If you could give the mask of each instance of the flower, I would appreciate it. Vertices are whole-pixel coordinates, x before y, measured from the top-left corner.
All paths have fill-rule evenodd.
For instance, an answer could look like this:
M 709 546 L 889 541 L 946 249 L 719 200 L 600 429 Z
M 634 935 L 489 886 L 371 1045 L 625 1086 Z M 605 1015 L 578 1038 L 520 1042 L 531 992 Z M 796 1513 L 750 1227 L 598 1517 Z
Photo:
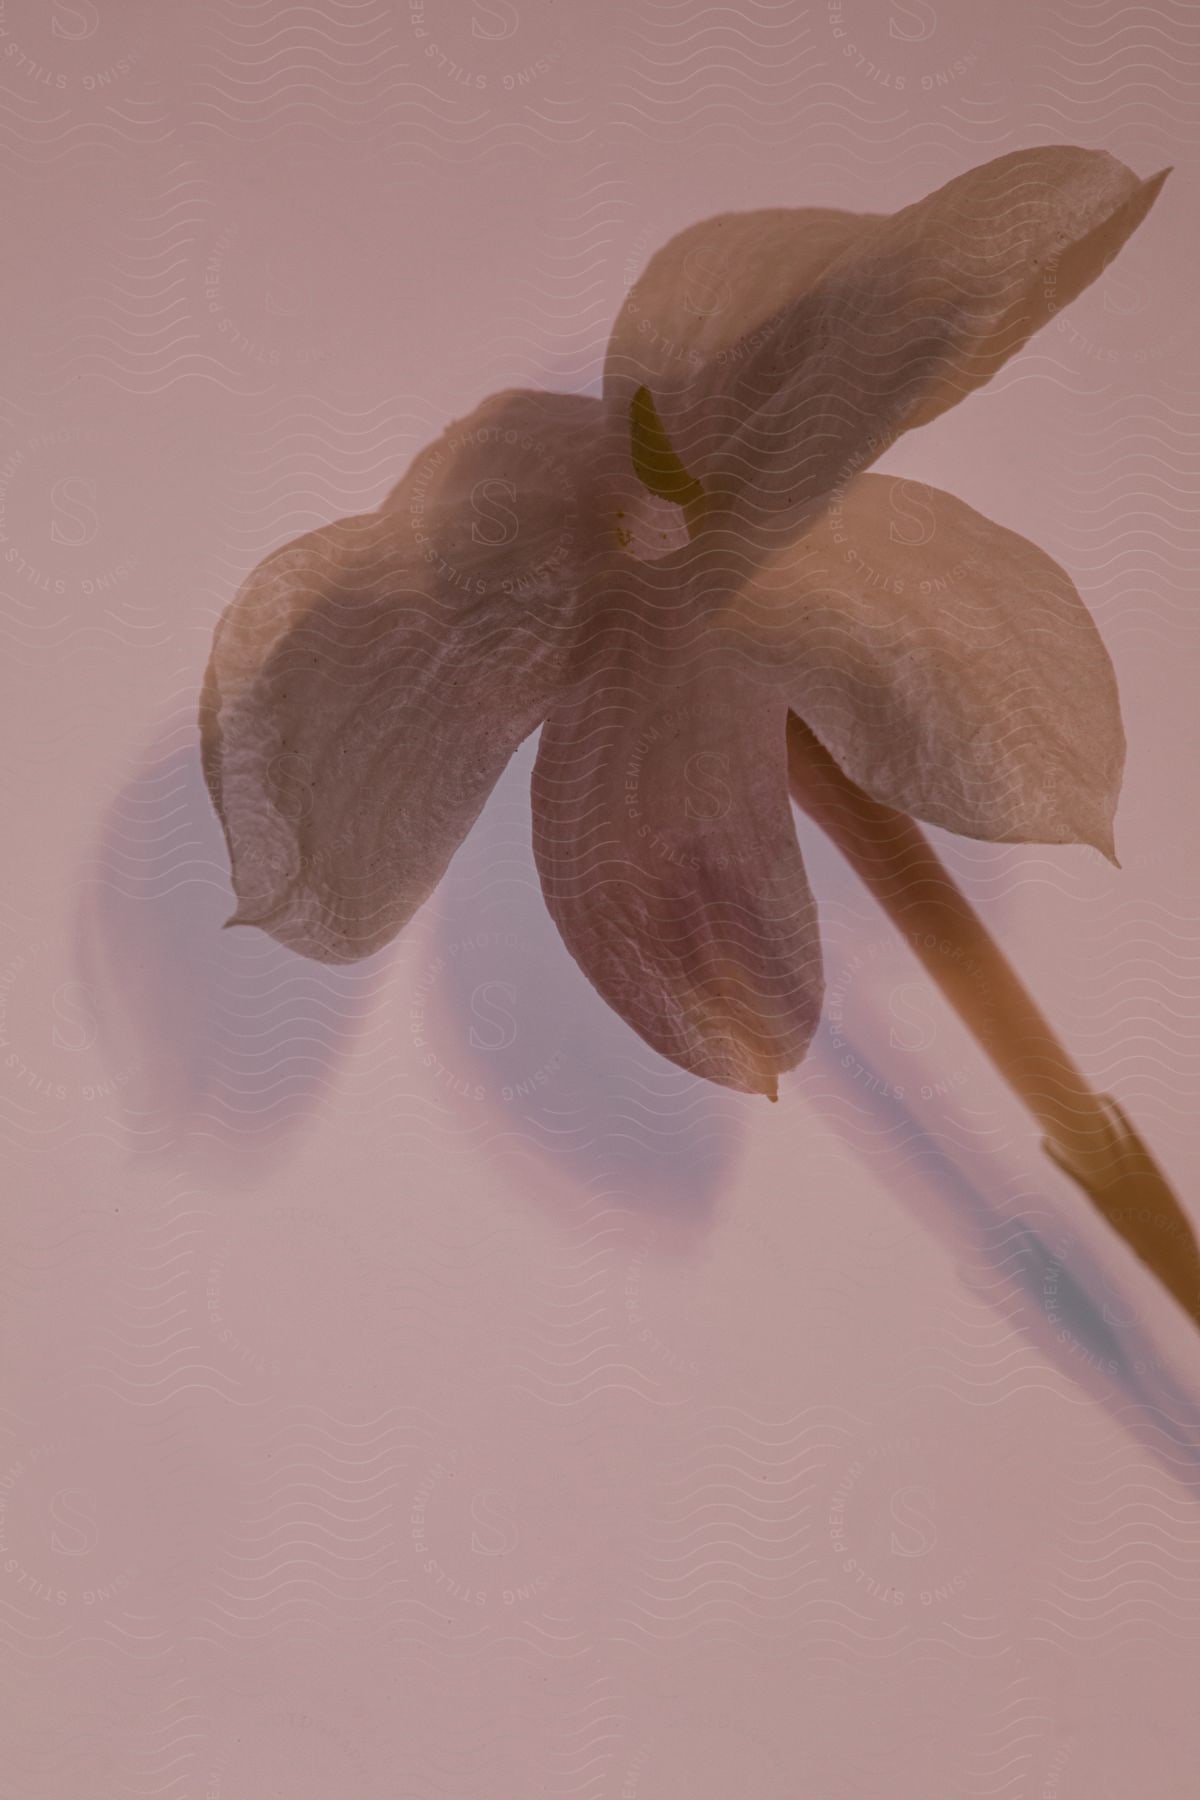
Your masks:
M 203 769 L 229 845 L 238 924 L 253 924 L 305 956 L 352 962 L 389 943 L 432 892 L 517 746 L 541 726 L 533 780 L 534 850 L 546 902 L 570 951 L 598 991 L 650 1045 L 683 1068 L 734 1089 L 776 1096 L 778 1075 L 802 1059 L 822 1011 L 821 945 L 787 789 L 787 718 L 799 715 L 849 778 L 879 802 L 965 835 L 997 842 L 1092 843 L 1109 855 L 1125 747 L 1113 667 L 1070 577 L 1039 549 L 944 492 L 864 471 L 902 432 L 927 423 L 990 377 L 1096 276 L 1146 215 L 1167 173 L 1143 181 L 1107 154 L 1055 145 L 1012 153 L 968 172 L 890 217 L 782 209 L 714 217 L 668 242 L 631 291 L 612 331 L 601 399 L 517 390 L 495 395 L 421 454 L 378 511 L 338 521 L 276 551 L 252 572 L 217 627 L 200 706 Z

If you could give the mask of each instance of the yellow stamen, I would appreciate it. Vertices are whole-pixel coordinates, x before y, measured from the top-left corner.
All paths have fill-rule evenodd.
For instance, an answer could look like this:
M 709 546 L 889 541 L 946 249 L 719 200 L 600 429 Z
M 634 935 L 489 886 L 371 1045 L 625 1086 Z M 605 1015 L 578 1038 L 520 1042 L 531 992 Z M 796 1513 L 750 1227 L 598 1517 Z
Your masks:
M 683 507 L 690 539 L 695 538 L 703 523 L 706 497 L 700 482 L 688 472 L 672 446 L 649 389 L 644 384 L 635 391 L 630 406 L 631 454 L 635 473 L 651 494 Z

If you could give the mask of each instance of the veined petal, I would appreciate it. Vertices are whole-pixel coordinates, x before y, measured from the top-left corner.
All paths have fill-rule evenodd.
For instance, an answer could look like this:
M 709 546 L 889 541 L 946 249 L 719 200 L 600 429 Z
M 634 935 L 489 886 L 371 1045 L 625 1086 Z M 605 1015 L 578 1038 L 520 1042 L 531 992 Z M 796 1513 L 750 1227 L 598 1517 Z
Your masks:
M 711 374 L 745 359 L 747 344 L 764 325 L 773 328 L 780 315 L 807 293 L 843 252 L 861 243 L 887 216 L 816 208 L 775 208 L 724 214 L 696 223 L 675 235 L 653 255 L 627 295 L 614 324 L 606 354 L 603 382 L 604 396 L 627 409 L 636 390 L 644 385 L 657 396 L 707 371 Z
M 533 782 L 535 852 L 546 902 L 572 955 L 604 999 L 656 1050 L 688 1071 L 738 1090 L 776 1096 L 778 1074 L 800 1061 L 820 1017 L 822 981 L 816 914 L 801 859 L 789 803 L 786 758 L 786 696 L 703 656 L 687 665 L 655 646 L 636 624 L 604 631 L 578 684 L 556 702 L 543 729 Z
M 252 573 L 217 627 L 200 706 L 205 777 L 229 845 L 237 910 L 230 923 L 256 924 L 282 943 L 321 962 L 355 962 L 388 942 L 432 891 L 514 750 L 539 723 L 560 683 L 576 625 L 576 590 L 586 534 L 599 528 L 587 488 L 588 427 L 604 412 L 601 403 L 564 395 L 499 395 L 423 453 L 380 511 L 338 521 L 274 552 Z
M 906 430 L 924 424 L 984 384 L 1050 320 L 1100 276 L 1148 214 L 1171 171 L 1168 167 L 1145 179 L 1109 154 L 1061 144 L 1014 152 L 970 171 L 894 218 L 892 230 L 917 245 L 933 288 L 940 278 L 966 316 L 945 369 L 904 424 Z
M 1046 146 L 1009 154 L 957 177 L 924 199 L 883 220 L 835 216 L 821 227 L 807 213 L 753 214 L 735 234 L 728 221 L 714 221 L 698 235 L 696 248 L 723 233 L 759 243 L 757 257 L 742 246 L 743 278 L 734 257 L 723 273 L 727 295 L 715 323 L 687 305 L 686 250 L 661 252 L 625 303 L 606 373 L 606 395 L 628 405 L 639 379 L 649 386 L 672 451 L 710 497 L 708 527 L 734 531 L 751 560 L 802 532 L 839 483 L 870 465 L 902 431 L 926 422 L 987 380 L 1057 311 L 1096 277 L 1150 209 L 1167 171 L 1145 181 L 1111 156 L 1070 146 Z M 781 274 L 768 292 L 775 309 L 764 316 L 753 274 L 774 255 Z M 641 358 L 634 333 L 649 319 L 660 340 L 683 350 L 667 359 L 660 345 Z M 743 309 L 748 324 L 741 336 L 732 339 L 729 322 Z M 813 233 L 811 256 L 792 248 Z
M 742 645 L 780 672 L 794 711 L 807 723 L 847 775 L 876 800 L 956 833 L 997 842 L 1091 843 L 1112 856 L 1112 822 L 1121 784 L 1125 745 L 1114 670 L 1101 638 L 1066 571 L 1036 546 L 944 492 L 914 481 L 869 474 L 852 483 L 800 545 L 761 572 L 744 592 L 737 625 Z

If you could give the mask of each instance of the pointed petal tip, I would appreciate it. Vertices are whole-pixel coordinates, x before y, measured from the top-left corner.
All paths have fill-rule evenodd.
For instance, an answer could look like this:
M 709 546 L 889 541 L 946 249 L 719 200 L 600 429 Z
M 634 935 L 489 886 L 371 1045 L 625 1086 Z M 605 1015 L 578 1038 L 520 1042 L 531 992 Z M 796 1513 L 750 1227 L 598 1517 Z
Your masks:
M 777 1103 L 779 1098 L 778 1071 L 764 1060 L 760 1060 L 756 1057 L 750 1066 L 744 1067 L 737 1082 L 738 1086 L 746 1093 L 765 1098 L 772 1103 Z
M 1097 830 L 1090 840 L 1092 844 L 1113 867 L 1119 870 L 1122 866 L 1116 853 L 1114 829 L 1110 823 Z
M 1173 173 L 1174 165 L 1170 165 L 1142 181 L 1140 189 L 1140 196 L 1147 210 L 1154 203 L 1162 189 L 1168 177 Z
M 249 927 L 262 927 L 271 915 L 269 911 L 256 914 L 240 906 L 222 923 L 222 930 L 240 926 Z
M 734 1092 L 756 1098 L 764 1098 L 775 1104 L 779 1098 L 777 1074 L 759 1064 L 742 1063 L 735 1067 L 728 1064 L 715 1065 L 710 1062 L 696 1062 L 683 1065 L 703 1079 Z
M 748 1095 L 766 1098 L 769 1102 L 777 1103 L 779 1096 L 778 1078 L 780 1070 L 774 1058 L 759 1044 L 743 1042 L 740 1046 L 740 1053 L 732 1066 L 727 1064 L 720 1073 L 713 1072 L 710 1078 Z

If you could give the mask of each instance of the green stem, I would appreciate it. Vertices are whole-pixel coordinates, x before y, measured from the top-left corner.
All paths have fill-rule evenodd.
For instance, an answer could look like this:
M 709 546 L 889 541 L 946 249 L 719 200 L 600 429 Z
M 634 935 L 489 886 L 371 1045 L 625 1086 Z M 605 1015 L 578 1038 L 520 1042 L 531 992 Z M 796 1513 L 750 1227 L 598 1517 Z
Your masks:
M 1200 1251 L 1189 1219 L 1137 1132 L 1113 1098 L 1094 1092 L 990 933 L 912 819 L 874 801 L 846 777 L 805 724 L 793 715 L 789 722 L 789 771 L 794 802 L 820 825 L 897 926 L 944 995 L 1043 1130 L 1043 1149 L 1074 1181 L 1195 1322 L 1200 1325 Z

